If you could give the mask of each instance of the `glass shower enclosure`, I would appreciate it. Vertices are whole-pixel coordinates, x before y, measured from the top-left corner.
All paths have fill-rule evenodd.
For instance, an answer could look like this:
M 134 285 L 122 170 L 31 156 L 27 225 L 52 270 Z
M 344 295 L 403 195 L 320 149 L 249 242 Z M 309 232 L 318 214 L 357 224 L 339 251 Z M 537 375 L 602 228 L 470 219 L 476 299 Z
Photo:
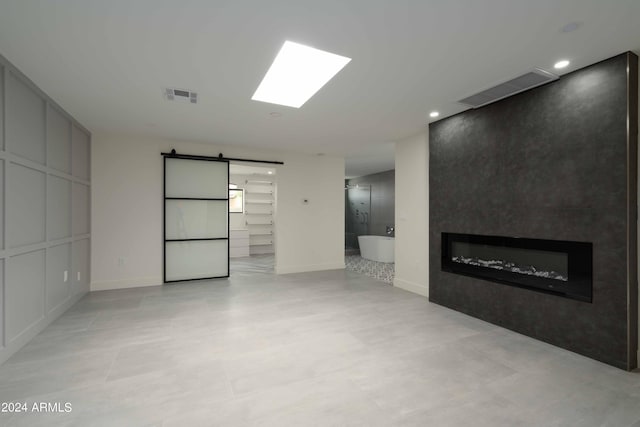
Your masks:
M 359 251 L 358 236 L 369 234 L 369 229 L 371 209 L 371 186 L 359 184 L 346 184 L 345 188 L 345 251 L 348 255 L 351 251 L 356 253 Z

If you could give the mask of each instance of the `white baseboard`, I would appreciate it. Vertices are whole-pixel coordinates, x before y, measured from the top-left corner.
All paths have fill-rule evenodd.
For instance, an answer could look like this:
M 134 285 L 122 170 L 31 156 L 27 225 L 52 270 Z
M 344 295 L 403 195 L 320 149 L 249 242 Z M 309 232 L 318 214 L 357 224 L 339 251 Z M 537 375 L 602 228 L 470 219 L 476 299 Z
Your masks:
M 119 280 L 101 281 L 91 282 L 91 291 L 98 291 L 120 289 L 154 286 L 160 286 L 163 282 L 161 277 L 142 277 L 138 278 Z
M 393 284 L 394 286 L 404 290 L 418 294 L 423 296 L 428 297 L 428 286 L 421 284 L 416 283 L 403 280 L 398 278 L 394 278 Z
M 4 348 L 0 346 L 0 365 L 9 359 L 14 354 L 35 337 L 50 324 L 59 317 L 84 296 L 87 292 L 83 291 L 64 302 L 50 312 L 32 325 L 19 335 L 6 344 Z
M 276 266 L 275 270 L 277 274 L 286 274 L 319 271 L 332 270 L 345 269 L 345 265 L 344 261 L 341 262 L 325 264 L 304 265 L 284 266 Z

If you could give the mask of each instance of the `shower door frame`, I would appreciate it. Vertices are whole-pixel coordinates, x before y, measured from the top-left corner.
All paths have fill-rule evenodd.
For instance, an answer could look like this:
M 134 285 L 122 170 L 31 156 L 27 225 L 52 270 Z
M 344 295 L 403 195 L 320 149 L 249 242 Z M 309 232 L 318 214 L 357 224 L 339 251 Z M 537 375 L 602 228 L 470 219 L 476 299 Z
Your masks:
M 355 237 L 356 249 L 359 249 L 359 244 L 358 237 L 362 235 L 369 235 L 371 231 L 371 224 L 370 222 L 372 206 L 372 184 L 347 184 L 346 193 L 347 191 L 347 203 L 349 200 L 349 191 L 354 190 L 367 190 L 368 194 L 368 208 L 366 214 L 366 223 L 364 223 L 366 229 L 365 229 L 364 233 L 358 233 L 357 226 L 358 224 L 352 223 L 354 229 L 352 234 L 356 236 Z M 346 230 L 345 232 L 345 241 L 346 239 Z M 350 209 L 350 205 L 348 208 Z

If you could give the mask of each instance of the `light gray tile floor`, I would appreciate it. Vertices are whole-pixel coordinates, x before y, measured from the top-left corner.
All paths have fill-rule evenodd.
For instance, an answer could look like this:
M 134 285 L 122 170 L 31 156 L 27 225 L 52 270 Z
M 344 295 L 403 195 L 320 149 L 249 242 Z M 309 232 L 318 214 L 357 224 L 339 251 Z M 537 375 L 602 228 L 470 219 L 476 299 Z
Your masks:
M 640 374 L 628 373 L 430 303 L 426 299 L 353 272 L 333 271 L 277 276 L 272 273 L 273 258 L 263 257 L 255 260 L 236 260 L 231 279 L 125 290 L 90 293 L 0 367 L 0 402 L 47 403 L 72 404 L 71 413 L 0 413 L 1 426 L 518 426 L 640 426 Z

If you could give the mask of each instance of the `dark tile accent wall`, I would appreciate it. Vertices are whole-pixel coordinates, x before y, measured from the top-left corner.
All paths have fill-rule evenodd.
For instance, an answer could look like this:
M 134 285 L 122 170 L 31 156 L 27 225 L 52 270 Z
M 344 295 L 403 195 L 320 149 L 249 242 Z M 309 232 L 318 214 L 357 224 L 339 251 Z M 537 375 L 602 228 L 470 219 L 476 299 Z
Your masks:
M 556 81 L 476 110 L 471 110 L 430 125 L 430 301 L 437 303 L 624 369 L 634 369 L 636 362 L 637 336 L 637 287 L 635 267 L 636 163 L 637 135 L 628 133 L 627 122 L 637 121 L 637 56 L 626 53 L 566 75 Z M 593 242 L 593 304 L 440 271 L 441 232 L 477 234 Z
M 395 170 L 391 170 L 347 180 L 347 184 L 352 185 L 371 185 L 371 208 L 369 224 L 369 234 L 374 235 L 386 236 L 386 226 L 394 226 L 395 222 Z M 349 209 L 349 204 L 347 203 L 345 208 Z

